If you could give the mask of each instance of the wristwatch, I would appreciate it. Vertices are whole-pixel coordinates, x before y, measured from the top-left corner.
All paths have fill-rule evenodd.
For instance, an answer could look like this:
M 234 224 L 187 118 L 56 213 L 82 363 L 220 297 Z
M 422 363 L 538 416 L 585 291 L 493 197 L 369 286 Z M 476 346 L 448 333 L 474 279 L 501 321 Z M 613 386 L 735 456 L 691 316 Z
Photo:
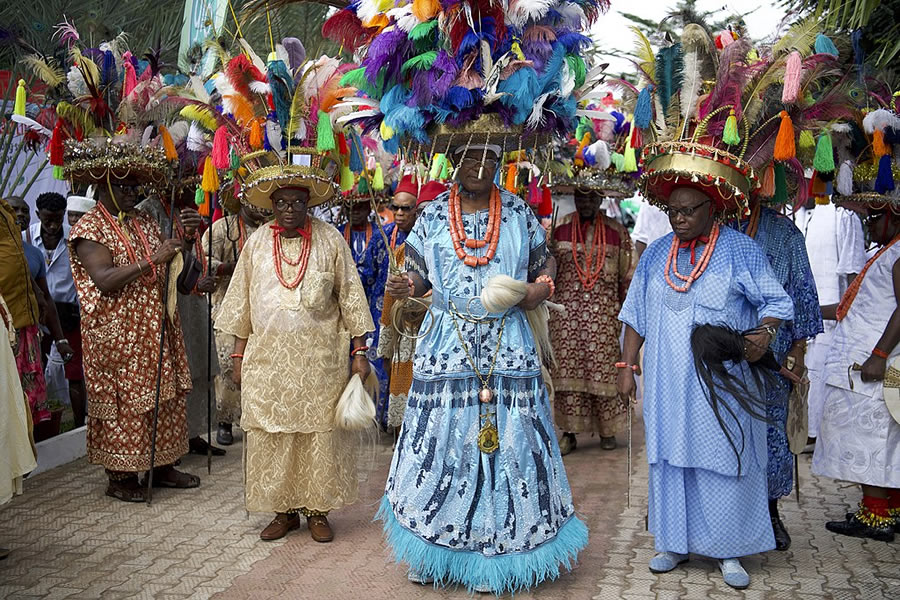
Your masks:
M 771 344 L 775 339 L 777 335 L 777 328 L 770 325 L 764 324 L 760 326 L 769 334 L 770 340 L 769 344 Z

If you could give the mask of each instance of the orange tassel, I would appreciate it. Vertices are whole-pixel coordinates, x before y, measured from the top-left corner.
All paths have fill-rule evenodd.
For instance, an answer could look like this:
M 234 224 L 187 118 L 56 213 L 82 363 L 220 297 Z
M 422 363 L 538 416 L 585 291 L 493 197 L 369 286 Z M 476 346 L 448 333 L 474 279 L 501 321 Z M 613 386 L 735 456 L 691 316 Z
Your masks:
M 774 196 L 775 186 L 774 165 L 770 163 L 765 170 L 759 194 L 762 197 L 770 198 Z
M 264 140 L 262 130 L 258 119 L 253 119 L 251 122 L 249 137 L 249 144 L 255 151 L 263 147 Z
M 515 194 L 517 189 L 517 180 L 518 172 L 516 164 L 511 164 L 507 172 L 505 184 L 505 189 L 510 192 Z
M 884 139 L 883 132 L 876 129 L 873 134 L 872 150 L 876 163 L 881 156 L 890 155 L 892 150 L 885 144 Z
M 160 125 L 159 130 L 166 158 L 169 161 L 178 160 L 178 155 L 173 140 L 169 131 L 164 125 Z
M 774 159 L 778 161 L 786 161 L 796 157 L 795 134 L 792 122 L 790 117 L 786 111 L 781 111 L 781 122 L 775 143 L 774 154 Z

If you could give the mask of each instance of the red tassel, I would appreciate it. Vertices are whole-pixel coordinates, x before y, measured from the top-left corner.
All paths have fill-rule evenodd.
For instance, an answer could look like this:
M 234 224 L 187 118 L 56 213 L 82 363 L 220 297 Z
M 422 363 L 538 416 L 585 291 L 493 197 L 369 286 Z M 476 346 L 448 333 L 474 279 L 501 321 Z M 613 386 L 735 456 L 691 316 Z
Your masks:
M 58 120 L 53 130 L 49 145 L 49 161 L 52 166 L 63 166 L 64 148 L 63 144 L 64 142 L 65 134 L 62 129 L 62 120 Z
M 228 169 L 230 165 L 230 152 L 227 133 L 225 126 L 220 126 L 215 132 L 212 151 L 212 157 L 214 166 L 218 169 Z
M 341 156 L 349 156 L 349 150 L 346 139 L 343 133 L 338 132 L 337 136 L 338 149 Z
M 542 199 L 538 211 L 538 215 L 542 217 L 549 216 L 553 213 L 552 198 L 552 194 L 550 189 L 546 184 L 543 187 Z
M 632 131 L 631 136 L 631 148 L 640 148 L 643 144 L 642 136 L 642 132 L 640 128 L 635 127 Z

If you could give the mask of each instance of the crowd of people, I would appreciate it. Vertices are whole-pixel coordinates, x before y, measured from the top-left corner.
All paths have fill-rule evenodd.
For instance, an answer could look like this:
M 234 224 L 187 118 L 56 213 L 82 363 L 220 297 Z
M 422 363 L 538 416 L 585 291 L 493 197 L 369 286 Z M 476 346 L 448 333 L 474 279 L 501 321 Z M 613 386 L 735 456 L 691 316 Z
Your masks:
M 894 190 L 893 146 L 900 143 L 899 100 L 865 111 L 801 61 L 840 64 L 828 45 L 783 53 L 759 48 L 731 29 L 711 37 L 695 24 L 659 53 L 677 53 L 696 89 L 666 90 L 646 68 L 628 100 L 590 95 L 603 73 L 586 70 L 582 44 L 554 38 L 547 51 L 490 22 L 492 41 L 466 42 L 438 13 L 360 15 L 354 4 L 332 15 L 346 25 L 333 35 L 361 51 L 358 64 L 327 57 L 307 60 L 297 39 L 286 37 L 265 63 L 245 45 L 215 75 L 184 84 L 163 123 L 157 99 L 141 89 L 164 90 L 164 75 L 122 53 L 102 95 L 127 105 L 128 122 L 96 122 L 93 137 L 59 113 L 58 129 L 67 137 L 59 167 L 77 194 L 40 193 L 33 206 L 15 195 L 0 201 L 0 311 L 14 343 L 0 367 L 18 376 L 5 390 L 16 449 L 0 500 L 7 500 L 34 465 L 26 431 L 49 417 L 45 368 L 53 351 L 62 357 L 75 424 L 86 426 L 88 460 L 105 468 L 107 496 L 125 502 L 148 502 L 153 488 L 196 489 L 201 478 L 177 468 L 187 452 L 215 457 L 243 437 L 246 510 L 274 514 L 259 539 L 277 541 L 305 522 L 312 540 L 325 543 L 336 538 L 327 515 L 358 501 L 357 421 L 394 435 L 393 459 L 377 514 L 393 557 L 408 567 L 409 581 L 497 594 L 530 588 L 567 570 L 588 543 L 588 529 L 575 507 L 563 459 L 589 434 L 605 452 L 617 449 L 640 397 L 649 473 L 648 525 L 658 553 L 648 563 L 652 573 L 671 572 L 695 553 L 717 559 L 725 583 L 740 590 L 751 584 L 740 558 L 792 545 L 777 504 L 796 487 L 791 439 L 800 435 L 818 475 L 862 485 L 859 509 L 824 525 L 834 533 L 891 542 L 900 527 L 900 409 L 897 398 L 900 339 L 900 199 Z M 516 27 L 566 30 L 586 26 L 595 15 L 506 15 Z M 638 191 L 645 201 L 631 233 L 618 217 L 617 201 Z M 88 50 L 70 67 L 71 81 L 91 79 Z M 799 62 L 805 96 L 780 77 Z M 734 84 L 752 71 L 771 88 L 748 90 Z M 825 101 L 833 121 L 809 117 Z

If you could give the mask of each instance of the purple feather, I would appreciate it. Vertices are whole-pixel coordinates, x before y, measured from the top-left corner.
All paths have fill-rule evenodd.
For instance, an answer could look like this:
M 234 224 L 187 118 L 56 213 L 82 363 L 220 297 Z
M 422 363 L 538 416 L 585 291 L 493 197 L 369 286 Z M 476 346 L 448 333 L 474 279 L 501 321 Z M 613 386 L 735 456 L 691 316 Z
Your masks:
M 733 106 L 737 120 L 741 119 L 742 109 L 741 100 L 743 89 L 748 80 L 750 69 L 746 63 L 746 57 L 750 47 L 749 43 L 746 39 L 742 38 L 725 47 L 720 56 L 716 82 L 708 97 L 701 105 L 698 113 L 700 118 L 704 118 L 714 110 L 722 106 L 729 105 Z M 729 115 L 729 111 L 720 111 L 709 121 L 707 131 L 712 135 L 717 135 L 723 131 L 725 121 Z
M 425 71 L 417 71 L 413 77 L 412 82 L 412 94 L 410 98 L 407 102 L 407 106 L 425 106 L 431 104 L 434 96 L 434 91 L 433 87 L 435 78 L 432 69 Z
M 299 68 L 306 60 L 306 51 L 302 43 L 299 39 L 292 37 L 287 37 L 282 40 L 282 44 L 288 54 L 289 68 L 294 75 L 294 82 L 297 83 L 302 74 Z
M 433 92 L 436 97 L 441 97 L 446 94 L 455 78 L 458 70 L 456 64 L 446 51 L 440 50 L 430 70 L 440 74 L 433 79 Z
M 398 80 L 403 62 L 409 58 L 408 54 L 412 47 L 404 31 L 398 28 L 384 33 L 375 37 L 369 47 L 364 64 L 366 77 L 370 84 L 374 85 L 382 68 L 385 69 L 384 83 L 387 88 Z

